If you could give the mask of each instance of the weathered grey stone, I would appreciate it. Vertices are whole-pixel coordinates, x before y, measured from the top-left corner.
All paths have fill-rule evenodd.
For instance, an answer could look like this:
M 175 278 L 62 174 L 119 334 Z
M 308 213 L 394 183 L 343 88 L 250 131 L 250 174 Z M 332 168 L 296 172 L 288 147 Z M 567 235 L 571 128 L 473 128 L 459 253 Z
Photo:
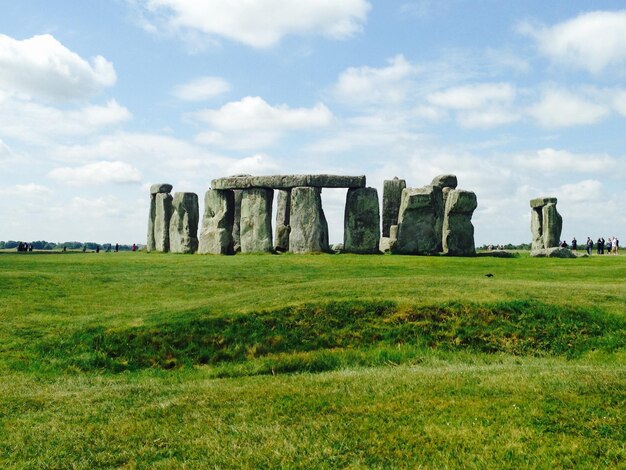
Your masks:
M 289 250 L 290 219 L 291 190 L 277 190 L 277 197 L 276 226 L 275 247 L 276 251 L 284 252 Z
M 148 252 L 155 251 L 156 247 L 155 245 L 154 226 L 156 214 L 156 194 L 151 193 L 150 198 L 150 204 L 148 226 L 146 250 Z
M 539 257 L 562 258 L 577 258 L 576 254 L 575 254 L 568 248 L 554 247 L 550 248 L 531 250 L 531 257 Z
M 434 254 L 438 252 L 441 245 L 441 230 L 437 231 L 437 226 L 441 227 L 441 215 L 443 211 L 440 205 L 443 198 L 441 188 L 434 186 L 426 186 L 422 188 L 407 188 L 403 190 L 398 220 L 398 229 L 397 240 L 392 249 L 392 253 L 403 254 Z
M 292 189 L 291 194 L 291 200 L 290 221 L 291 229 L 289 239 L 289 245 L 290 251 L 296 253 L 325 252 L 329 252 L 328 237 L 328 228 L 326 219 L 323 211 L 321 199 L 321 189 L 312 187 L 297 187 Z
M 391 225 L 396 225 L 398 220 L 398 216 L 403 190 L 406 186 L 405 180 L 395 177 L 391 180 L 385 180 L 383 186 L 382 222 L 382 237 L 389 237 L 389 230 Z
M 150 188 L 150 194 L 153 195 L 160 193 L 162 193 L 166 194 L 171 192 L 173 188 L 174 187 L 170 184 L 152 184 Z
M 473 213 L 477 206 L 477 199 L 474 192 L 457 189 L 449 191 L 446 203 L 445 214 L 443 228 L 443 252 L 448 255 L 455 256 L 475 256 L 474 229 L 471 219 Z
M 390 238 L 395 241 L 396 239 L 397 241 L 398 231 L 398 226 L 397 224 L 390 226 Z
M 342 188 L 352 188 L 365 187 L 365 176 L 353 176 L 325 175 L 284 175 L 262 176 L 235 176 L 216 179 L 211 182 L 212 189 L 237 189 L 260 188 L 283 189 L 290 189 L 295 187 Z
M 169 226 L 170 252 L 175 253 L 195 253 L 198 248 L 198 240 L 197 236 L 198 230 L 199 213 L 198 198 L 195 193 L 185 192 L 177 192 L 173 194 L 172 207 L 172 213 Z
M 560 243 L 560 239 L 562 228 L 562 218 L 556 208 L 556 202 L 550 202 L 544 206 L 542 210 L 543 220 L 542 226 L 543 232 L 543 238 L 544 248 L 558 247 Z
M 540 208 L 550 203 L 556 204 L 557 202 L 557 198 L 555 197 L 541 197 L 539 198 L 535 198 L 530 201 L 530 207 L 533 208 Z
M 531 212 L 532 251 L 536 251 L 559 246 L 562 227 L 562 218 L 556 208 L 557 198 L 553 197 L 543 197 L 530 200 Z
M 272 233 L 272 223 L 271 219 L 272 211 L 273 193 L 272 189 L 258 188 L 247 189 L 242 191 L 240 225 L 240 234 L 241 252 L 246 253 L 273 252 Z
M 235 209 L 235 197 L 233 191 L 225 190 L 218 190 L 210 189 L 205 193 L 204 204 L 204 210 L 201 229 L 199 239 L 199 245 L 198 252 L 201 254 L 218 254 L 226 255 L 234 253 L 232 233 Z
M 170 194 L 162 193 L 158 193 L 155 197 L 155 210 L 154 229 L 155 251 L 162 252 L 168 252 L 170 248 L 169 232 L 169 228 L 172 211 L 172 202 L 173 198 Z
M 332 245 L 332 251 L 337 252 L 342 252 L 344 248 L 343 244 L 341 243 L 337 243 Z
M 242 190 L 233 190 L 234 198 L 234 208 L 233 227 L 232 231 L 233 245 L 233 251 L 236 253 L 241 251 L 240 234 L 241 205 L 242 195 Z
M 357 188 L 349 189 L 347 194 L 344 217 L 344 252 L 363 254 L 373 254 L 379 252 L 378 246 L 380 239 L 380 218 L 378 192 L 375 188 L 367 187 L 369 188 Z
M 445 175 L 439 175 L 434 178 L 431 183 L 432 186 L 437 186 L 442 189 L 448 187 L 452 189 L 456 189 L 458 184 L 456 176 L 451 174 L 447 174 Z
M 380 252 L 385 253 L 389 253 L 391 250 L 392 244 L 396 242 L 389 237 L 381 237 L 379 241 L 379 245 L 378 248 Z

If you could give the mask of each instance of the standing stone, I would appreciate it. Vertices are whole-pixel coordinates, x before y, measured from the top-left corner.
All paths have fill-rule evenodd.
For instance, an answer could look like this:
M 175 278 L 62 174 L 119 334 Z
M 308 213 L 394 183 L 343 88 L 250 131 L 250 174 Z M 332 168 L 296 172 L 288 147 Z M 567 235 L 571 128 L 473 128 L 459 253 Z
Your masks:
M 312 187 L 297 187 L 292 189 L 291 196 L 290 221 L 291 229 L 289 237 L 289 247 L 291 252 L 297 253 L 320 252 L 327 252 L 329 251 L 327 222 L 323 210 L 321 200 L 321 189 Z
M 172 204 L 173 199 L 170 194 L 162 193 L 158 193 L 155 197 L 155 216 L 154 229 L 155 251 L 162 252 L 168 252 L 170 248 L 170 236 L 169 229 L 170 221 L 173 209 Z
M 149 252 L 156 250 L 155 233 L 156 203 L 156 195 L 160 193 L 167 194 L 171 192 L 173 186 L 169 184 L 153 184 L 150 188 L 150 204 L 146 250 Z
M 290 218 L 291 190 L 277 190 L 277 197 L 276 227 L 275 246 L 276 251 L 285 252 L 289 250 Z
M 368 254 L 379 253 L 380 229 L 380 215 L 378 194 L 376 188 L 359 188 L 357 189 L 349 189 L 347 193 L 344 218 L 344 236 L 343 251 L 351 253 Z
M 272 213 L 273 190 L 262 188 L 254 188 L 242 190 L 240 225 L 241 253 L 270 252 L 273 250 L 271 217 Z
M 198 240 L 197 235 L 198 231 L 199 213 L 198 197 L 195 193 L 187 192 L 178 192 L 174 194 L 172 204 L 172 214 L 170 220 L 169 232 L 170 244 L 170 252 L 175 253 L 195 253 L 198 248 Z
M 443 224 L 443 253 L 454 256 L 475 256 L 474 229 L 471 219 L 473 213 L 477 206 L 477 199 L 474 192 L 456 189 L 453 189 L 449 191 L 446 203 L 444 223 Z
M 403 189 L 406 187 L 406 183 L 404 179 L 399 179 L 395 176 L 393 180 L 385 180 L 383 187 L 382 221 L 382 237 L 389 237 L 390 226 L 397 224 Z
M 437 186 L 426 186 L 422 188 L 407 188 L 403 190 L 398 220 L 398 233 L 396 242 L 392 248 L 392 253 L 403 254 L 434 254 L 438 252 L 442 242 L 441 232 L 437 228 L 442 211 L 441 205 L 442 197 L 442 190 Z
M 233 225 L 235 210 L 235 198 L 234 191 L 209 189 L 205 194 L 204 203 L 204 210 L 202 222 L 202 227 L 200 232 L 198 253 L 202 254 L 220 254 L 225 255 L 234 253 L 233 244 Z
M 543 197 L 530 200 L 531 212 L 532 251 L 541 250 L 559 246 L 562 227 L 562 218 L 556 208 L 557 198 L 553 197 Z
M 242 190 L 233 190 L 234 198 L 234 208 L 233 227 L 232 231 L 233 245 L 233 251 L 236 253 L 241 251 L 240 234 L 241 207 L 242 195 Z

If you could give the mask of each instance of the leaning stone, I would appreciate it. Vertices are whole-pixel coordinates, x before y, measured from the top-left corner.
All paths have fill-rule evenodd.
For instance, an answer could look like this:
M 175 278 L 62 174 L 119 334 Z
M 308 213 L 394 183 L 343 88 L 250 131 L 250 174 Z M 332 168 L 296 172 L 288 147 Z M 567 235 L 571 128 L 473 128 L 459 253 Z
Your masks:
M 392 249 L 392 253 L 403 254 L 433 254 L 437 253 L 441 244 L 441 231 L 437 231 L 438 220 L 442 211 L 440 205 L 442 198 L 441 188 L 434 186 L 428 186 L 421 188 L 407 188 L 403 190 L 398 220 L 398 229 L 397 240 Z
M 441 175 L 437 176 L 432 180 L 431 185 L 440 187 L 442 189 L 448 187 L 452 189 L 456 189 L 458 183 L 456 175 L 449 174 Z
M 272 213 L 273 192 L 271 189 L 259 188 L 246 189 L 242 191 L 240 226 L 240 240 L 242 253 L 250 253 L 273 252 L 272 233 L 272 223 L 271 219 Z
M 448 255 L 455 256 L 475 256 L 474 228 L 471 219 L 473 213 L 477 206 L 477 199 L 474 192 L 456 189 L 449 192 L 446 204 L 443 228 L 443 252 Z
M 195 193 L 185 192 L 176 192 L 173 197 L 172 206 L 172 212 L 169 229 L 170 233 L 170 252 L 175 253 L 195 253 L 198 248 L 198 240 L 197 235 L 198 231 L 199 211 L 198 198 Z
M 319 188 L 307 187 L 298 187 L 292 189 L 291 196 L 291 202 L 290 221 L 291 229 L 289 239 L 289 243 L 290 251 L 296 253 L 325 252 L 329 252 L 328 235 L 328 228 L 321 201 L 321 191 Z
M 233 226 L 235 202 L 234 192 L 227 190 L 218 190 L 210 189 L 205 193 L 204 204 L 204 211 L 199 239 L 199 247 L 198 252 L 201 254 L 218 254 L 227 255 L 234 253 L 232 231 L 233 233 Z
M 406 186 L 405 180 L 394 177 L 394 180 L 385 180 L 383 186 L 382 220 L 382 237 L 389 237 L 389 230 L 391 225 L 397 224 L 399 211 L 403 190 Z
M 154 195 L 159 193 L 163 193 L 166 194 L 171 192 L 173 188 L 174 187 L 170 184 L 152 184 L 150 188 L 150 194 Z
M 380 218 L 378 194 L 376 188 L 357 188 L 348 190 L 347 194 L 344 217 L 344 252 L 363 254 L 372 254 L 380 252 L 378 248 L 380 236 Z
M 276 251 L 284 252 L 289 250 L 289 244 L 290 222 L 289 218 L 290 214 L 291 190 L 278 190 L 277 195 L 276 227 L 276 234 L 274 243 Z
M 169 227 L 173 208 L 172 207 L 172 202 L 173 198 L 170 194 L 162 193 L 157 193 L 155 199 L 155 214 L 154 229 L 155 251 L 162 252 L 167 252 L 170 250 Z

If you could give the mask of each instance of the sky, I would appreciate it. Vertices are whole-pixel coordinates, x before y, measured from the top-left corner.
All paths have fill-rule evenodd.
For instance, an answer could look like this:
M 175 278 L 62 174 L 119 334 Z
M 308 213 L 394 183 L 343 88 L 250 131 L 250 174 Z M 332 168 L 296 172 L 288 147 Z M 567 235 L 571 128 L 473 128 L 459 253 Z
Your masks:
M 94 241 L 100 243 L 146 243 L 150 184 L 171 183 L 176 191 L 197 192 L 201 204 L 212 179 L 235 174 L 259 175 L 313 173 L 364 175 L 382 199 L 382 181 L 398 176 L 410 187 L 423 187 L 439 174 L 456 174 L 461 188 L 476 192 L 479 205 L 473 216 L 476 245 L 530 242 L 530 198 L 555 195 L 563 221 L 563 240 L 626 236 L 626 5 L 621 1 L 570 0 L 566 2 L 481 0 L 53 0 L 0 0 L 0 240 Z M 345 190 L 324 190 L 322 196 L 332 242 L 342 242 Z

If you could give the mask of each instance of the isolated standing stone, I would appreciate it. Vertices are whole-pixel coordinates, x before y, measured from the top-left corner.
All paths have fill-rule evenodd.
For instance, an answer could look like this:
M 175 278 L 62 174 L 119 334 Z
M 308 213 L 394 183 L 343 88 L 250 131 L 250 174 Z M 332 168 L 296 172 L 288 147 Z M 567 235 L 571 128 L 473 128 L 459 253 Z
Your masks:
M 477 206 L 477 199 L 474 192 L 462 190 L 454 189 L 449 191 L 446 203 L 444 223 L 443 226 L 443 253 L 454 256 L 475 256 L 474 229 L 471 219 L 473 213 Z
M 251 188 L 242 191 L 240 225 L 240 240 L 242 253 L 269 252 L 273 252 L 272 227 L 271 218 L 272 212 L 273 190 L 262 188 Z
M 344 218 L 344 236 L 343 251 L 351 253 L 368 254 L 380 253 L 378 247 L 380 239 L 380 215 L 378 194 L 376 188 L 367 188 L 349 189 L 347 193 Z
M 393 180 L 385 180 L 383 186 L 382 222 L 382 237 L 389 237 L 389 230 L 391 225 L 397 224 L 403 189 L 406 187 L 406 183 L 404 179 L 399 179 L 395 176 Z
M 532 250 L 535 251 L 559 246 L 562 227 L 562 218 L 556 208 L 557 198 L 553 197 L 543 197 L 530 200 L 531 213 Z
M 173 208 L 172 207 L 172 202 L 173 198 L 170 194 L 160 193 L 155 195 L 155 216 L 154 229 L 155 251 L 162 252 L 168 252 L 170 249 L 170 239 L 169 226 Z
M 233 235 L 232 237 L 234 215 L 235 211 L 234 192 L 227 190 L 218 190 L 210 189 L 205 193 L 204 204 L 204 211 L 202 221 L 202 227 L 200 231 L 198 252 L 201 254 L 220 254 L 225 255 L 233 253 Z
M 396 242 L 392 248 L 392 253 L 403 254 L 434 254 L 438 252 L 442 242 L 441 231 L 436 229 L 442 225 L 440 221 L 442 217 L 441 201 L 443 200 L 441 188 L 437 186 L 426 186 L 422 188 L 407 188 L 403 190 L 398 220 L 398 233 Z
M 320 252 L 327 252 L 329 251 L 327 222 L 323 211 L 321 199 L 321 189 L 312 187 L 297 187 L 292 189 L 291 194 L 290 222 L 291 228 L 289 239 L 289 247 L 291 252 L 297 253 Z
M 176 192 L 173 197 L 172 206 L 172 212 L 169 229 L 170 235 L 170 252 L 175 253 L 195 253 L 198 248 L 198 240 L 197 235 L 198 231 L 199 213 L 198 198 L 195 193 L 187 192 Z
M 275 247 L 276 251 L 284 252 L 289 250 L 290 218 L 291 190 L 277 190 L 277 197 L 276 226 Z

